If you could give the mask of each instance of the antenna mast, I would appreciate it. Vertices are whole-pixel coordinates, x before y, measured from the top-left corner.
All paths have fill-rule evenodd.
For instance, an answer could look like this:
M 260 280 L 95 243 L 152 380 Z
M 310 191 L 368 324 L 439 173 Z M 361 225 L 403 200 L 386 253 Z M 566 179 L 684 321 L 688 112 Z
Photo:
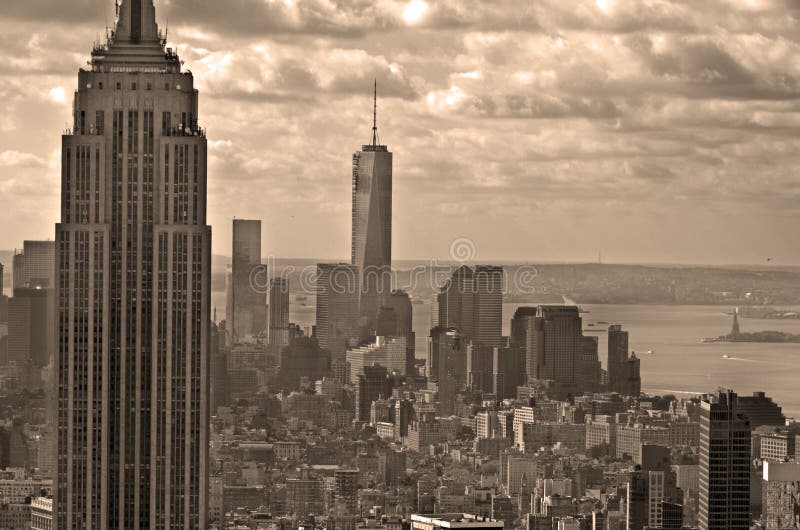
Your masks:
M 377 147 L 377 80 L 375 80 L 374 85 L 374 100 L 373 123 L 373 138 L 372 145 Z

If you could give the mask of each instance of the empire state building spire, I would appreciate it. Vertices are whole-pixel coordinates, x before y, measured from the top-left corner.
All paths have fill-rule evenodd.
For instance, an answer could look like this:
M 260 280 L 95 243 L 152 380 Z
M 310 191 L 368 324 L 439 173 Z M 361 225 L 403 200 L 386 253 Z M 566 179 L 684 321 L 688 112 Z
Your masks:
M 153 0 L 121 0 L 121 4 L 116 5 L 118 17 L 114 37 L 115 43 L 129 43 L 133 44 L 159 42 L 159 32 L 156 20 Z

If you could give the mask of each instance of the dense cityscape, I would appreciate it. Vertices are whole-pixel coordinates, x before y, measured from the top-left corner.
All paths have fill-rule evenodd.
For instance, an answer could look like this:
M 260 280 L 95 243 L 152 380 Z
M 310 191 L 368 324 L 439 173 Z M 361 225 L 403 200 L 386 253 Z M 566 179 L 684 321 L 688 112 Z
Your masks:
M 520 265 L 478 264 L 469 238 L 453 242 L 450 265 L 438 265 L 438 279 L 397 270 L 392 258 L 393 154 L 379 139 L 379 84 L 373 84 L 371 135 L 352 157 L 351 262 L 317 264 L 304 272 L 274 265 L 264 258 L 262 220 L 233 218 L 231 225 L 213 229 L 232 233 L 223 308 L 212 303 L 212 229 L 207 223 L 207 134 L 201 123 L 194 78 L 158 28 L 153 0 L 123 0 L 107 42 L 93 46 L 89 67 L 79 70 L 72 126 L 62 137 L 60 221 L 51 241 L 23 241 L 11 264 L 11 297 L 3 295 L 3 266 L 0 276 L 0 530 L 151 528 L 239 530 L 433 530 L 438 528 L 555 530 L 748 529 L 784 530 L 800 528 L 800 425 L 785 414 L 766 380 L 762 393 L 709 388 L 703 393 L 644 393 L 643 366 L 657 351 L 634 353 L 627 322 L 589 320 L 590 311 L 563 292 L 535 292 L 528 283 L 540 272 Z M 779 298 L 782 290 L 773 286 L 735 294 L 711 289 L 696 296 L 704 302 L 759 305 Z M 754 342 L 760 335 L 741 331 L 739 309 L 732 310 L 730 332 L 708 342 Z M 667 290 L 652 286 L 653 297 L 692 298 L 673 283 Z M 292 321 L 296 305 L 314 305 L 312 323 Z M 570 278 L 570 287 L 604 299 L 598 287 Z M 414 324 L 415 311 L 424 304 L 432 309 L 423 329 Z M 512 318 L 504 320 L 504 302 L 517 302 Z M 773 318 L 796 319 L 796 314 L 762 310 Z M 625 281 L 621 272 L 613 287 L 620 292 Z M 535 293 L 548 303 L 527 303 Z

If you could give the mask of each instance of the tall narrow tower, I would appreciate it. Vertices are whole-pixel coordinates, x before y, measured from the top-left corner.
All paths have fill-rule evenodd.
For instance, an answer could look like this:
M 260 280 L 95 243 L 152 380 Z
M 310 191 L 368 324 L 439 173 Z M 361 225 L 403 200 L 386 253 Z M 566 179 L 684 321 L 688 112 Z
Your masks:
M 211 230 L 206 224 L 206 138 L 197 121 L 198 96 L 191 73 L 181 71 L 181 62 L 158 31 L 153 0 L 122 0 L 115 29 L 104 46 L 94 46 L 90 68 L 80 70 L 74 101 L 74 129 L 62 138 L 61 221 L 56 227 L 58 455 L 55 507 L 56 527 L 60 529 L 206 528 L 209 403 L 210 250 Z
M 374 331 L 378 310 L 387 300 L 391 292 L 392 196 L 392 154 L 385 145 L 380 145 L 378 141 L 377 114 L 377 84 L 376 82 L 373 112 L 372 142 L 353 155 L 352 210 L 352 242 L 351 263 L 357 267 L 360 275 L 359 302 L 360 328 L 368 333 Z

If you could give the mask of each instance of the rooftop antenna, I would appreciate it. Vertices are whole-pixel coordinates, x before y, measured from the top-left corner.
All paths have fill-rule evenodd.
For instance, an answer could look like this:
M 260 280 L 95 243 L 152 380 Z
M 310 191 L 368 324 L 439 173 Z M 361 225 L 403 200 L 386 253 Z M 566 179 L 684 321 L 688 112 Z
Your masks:
M 377 147 L 377 81 L 375 78 L 374 85 L 374 101 L 373 124 L 373 136 L 372 145 Z

